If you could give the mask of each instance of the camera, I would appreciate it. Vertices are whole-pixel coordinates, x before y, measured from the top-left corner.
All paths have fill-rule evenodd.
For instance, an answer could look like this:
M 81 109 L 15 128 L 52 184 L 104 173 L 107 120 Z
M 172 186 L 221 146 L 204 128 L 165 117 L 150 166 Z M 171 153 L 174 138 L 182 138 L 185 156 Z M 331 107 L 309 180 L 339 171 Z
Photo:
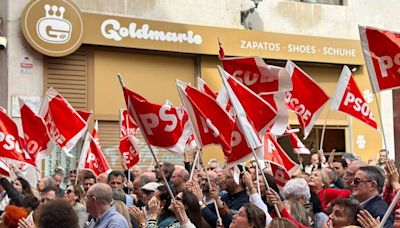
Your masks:
M 7 38 L 2 36 L 0 36 L 0 49 L 5 49 L 7 46 Z

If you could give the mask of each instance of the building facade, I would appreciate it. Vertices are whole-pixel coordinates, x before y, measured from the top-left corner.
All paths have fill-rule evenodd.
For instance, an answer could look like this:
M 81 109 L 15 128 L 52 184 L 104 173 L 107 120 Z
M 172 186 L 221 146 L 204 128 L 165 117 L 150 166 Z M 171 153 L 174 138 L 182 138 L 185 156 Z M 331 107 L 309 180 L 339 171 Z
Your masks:
M 286 59 L 292 60 L 319 83 L 328 95 L 332 96 L 343 65 L 349 65 L 378 122 L 377 102 L 372 92 L 359 42 L 358 25 L 366 25 L 400 32 L 400 25 L 396 24 L 400 2 L 392 0 L 383 2 L 371 0 L 324 1 L 256 0 L 185 1 L 157 0 L 146 1 L 126 0 L 97 0 L 73 1 L 59 0 L 49 2 L 59 7 L 54 9 L 44 7 L 47 1 L 0 0 L 0 36 L 5 36 L 8 41 L 6 49 L 0 51 L 0 105 L 6 108 L 11 116 L 18 122 L 18 96 L 22 96 L 35 109 L 39 108 L 40 98 L 48 87 L 54 87 L 77 109 L 94 112 L 94 119 L 99 120 L 100 140 L 103 150 L 111 166 L 119 170 L 121 160 L 118 150 L 118 110 L 124 107 L 122 92 L 116 77 L 118 73 L 123 75 L 127 86 L 152 101 L 163 104 L 167 98 L 177 105 L 181 103 L 175 85 L 175 79 L 180 79 L 194 84 L 199 75 L 216 91 L 221 84 L 216 67 L 219 63 L 218 57 L 218 36 L 222 42 L 227 56 L 261 56 L 269 64 L 284 66 Z M 316 151 L 321 137 L 322 127 L 326 122 L 327 127 L 324 143 L 324 151 L 352 152 L 367 160 L 376 158 L 378 152 L 383 146 L 381 134 L 357 120 L 349 118 L 343 114 L 329 111 L 329 101 L 320 116 L 313 131 L 306 141 L 307 146 Z M 394 101 L 398 95 L 395 90 L 378 93 L 387 145 L 391 157 L 395 156 L 396 147 L 400 154 L 400 147 L 393 140 L 398 133 L 396 110 L 400 107 Z M 49 169 L 57 165 L 73 167 L 75 161 L 66 158 L 59 152 L 46 162 Z M 63 21 L 63 27 L 50 31 L 45 29 L 40 33 L 39 24 L 49 19 Z M 160 160 L 179 162 L 184 158 L 158 148 L 157 153 Z M 154 165 L 146 146 L 141 143 L 142 156 L 141 165 L 146 166 Z M 222 155 L 218 148 L 212 147 L 205 150 L 205 160 L 214 157 L 221 159 Z M 296 126 L 298 122 L 296 116 L 290 115 L 290 124 Z M 69 27 L 74 29 L 71 37 L 62 35 Z M 68 40 L 64 46 L 54 45 Z M 170 35 L 160 38 L 160 32 Z M 60 6 L 66 9 L 60 13 Z

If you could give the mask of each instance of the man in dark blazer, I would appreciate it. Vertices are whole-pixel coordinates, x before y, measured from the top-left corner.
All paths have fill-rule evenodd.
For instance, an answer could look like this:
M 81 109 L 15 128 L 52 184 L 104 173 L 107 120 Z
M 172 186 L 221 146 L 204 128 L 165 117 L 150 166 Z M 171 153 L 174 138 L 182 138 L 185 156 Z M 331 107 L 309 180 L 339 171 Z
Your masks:
M 360 206 L 364 209 L 368 211 L 374 218 L 380 217 L 381 220 L 384 216 L 388 208 L 388 206 L 385 201 L 381 198 L 380 194 L 382 193 L 384 182 L 383 170 L 373 166 L 365 166 L 359 168 L 356 173 L 352 183 L 352 196 L 360 202 Z M 392 227 L 394 220 L 394 216 L 392 212 L 384 226 L 386 228 Z

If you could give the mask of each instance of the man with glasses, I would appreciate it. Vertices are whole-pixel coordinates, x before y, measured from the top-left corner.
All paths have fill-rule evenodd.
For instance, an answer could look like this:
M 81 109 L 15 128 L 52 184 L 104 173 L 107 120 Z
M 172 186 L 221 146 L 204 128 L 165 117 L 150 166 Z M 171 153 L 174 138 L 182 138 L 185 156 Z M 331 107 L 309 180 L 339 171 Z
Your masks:
M 109 228 L 113 227 L 124 228 L 128 228 L 128 221 L 120 214 L 116 210 L 111 204 L 113 199 L 113 193 L 111 188 L 108 184 L 98 183 L 90 187 L 85 197 L 87 212 L 91 215 L 92 219 L 88 227 L 91 228 Z
M 367 165 L 368 164 L 363 161 L 359 160 L 355 160 L 351 162 L 346 170 L 343 178 L 344 180 L 345 185 L 345 189 L 353 190 L 352 189 L 352 184 L 355 174 L 360 167 L 367 166 Z
M 368 211 L 374 218 L 378 217 L 383 218 L 388 208 L 388 206 L 384 200 L 382 199 L 380 195 L 382 192 L 384 184 L 384 177 L 382 172 L 379 168 L 371 166 L 366 166 L 359 168 L 355 175 L 351 185 L 352 187 L 352 196 L 360 202 L 360 206 L 364 209 Z M 387 221 L 384 225 L 385 228 L 392 227 L 394 220 L 393 212 Z

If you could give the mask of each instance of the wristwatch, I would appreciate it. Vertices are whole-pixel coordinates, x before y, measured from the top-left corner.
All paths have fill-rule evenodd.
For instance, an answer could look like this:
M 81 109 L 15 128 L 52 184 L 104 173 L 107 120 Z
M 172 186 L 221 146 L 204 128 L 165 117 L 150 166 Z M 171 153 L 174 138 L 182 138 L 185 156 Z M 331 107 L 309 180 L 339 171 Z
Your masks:
M 200 207 L 201 206 L 205 205 L 204 204 L 204 203 L 201 199 L 199 202 Z

